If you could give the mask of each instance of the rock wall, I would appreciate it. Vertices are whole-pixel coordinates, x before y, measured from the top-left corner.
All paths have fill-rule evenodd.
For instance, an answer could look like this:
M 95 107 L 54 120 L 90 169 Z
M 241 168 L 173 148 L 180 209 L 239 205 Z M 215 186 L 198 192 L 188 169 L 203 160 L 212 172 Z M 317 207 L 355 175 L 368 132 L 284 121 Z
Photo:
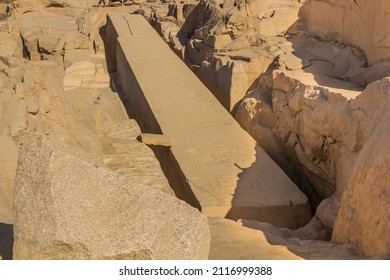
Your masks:
M 358 120 L 355 118 L 347 99 L 322 87 L 306 85 L 298 80 L 277 71 L 261 77 L 257 88 L 246 96 L 237 111 L 236 118 L 243 128 L 251 134 L 257 141 L 299 184 L 310 197 L 313 204 L 317 206 L 321 200 L 333 194 L 337 187 L 342 188 L 348 180 L 352 162 L 359 140 L 357 130 L 359 126 Z
M 389 193 L 390 189 L 389 157 L 387 153 L 390 136 L 388 132 L 389 110 L 390 78 L 385 78 L 370 85 L 355 99 L 350 100 L 323 87 L 305 85 L 300 81 L 287 76 L 284 72 L 274 71 L 272 76 L 263 75 L 256 90 L 248 94 L 238 109 L 236 117 L 239 122 L 281 165 L 289 163 L 286 168 L 293 168 L 289 173 L 299 181 L 315 204 L 334 193 L 331 199 L 324 200 L 317 209 L 316 215 L 332 235 L 335 242 L 354 242 L 362 252 L 371 256 L 385 254 L 390 251 L 389 227 L 390 207 Z
M 322 43 L 315 47 L 305 38 L 306 46 L 302 46 L 298 43 L 300 36 L 293 32 L 288 40 L 292 43 L 292 52 L 296 58 L 288 54 L 279 57 L 277 67 L 283 71 L 271 71 L 261 76 L 257 87 L 246 96 L 237 111 L 236 118 L 240 123 L 285 169 L 290 170 L 289 174 L 298 180 L 315 204 L 335 192 L 330 198 L 323 201 L 317 209 L 316 216 L 331 233 L 333 242 L 354 242 L 361 251 L 370 256 L 387 254 L 390 250 L 388 234 L 389 230 L 389 178 L 388 157 L 385 152 L 389 138 L 387 131 L 389 95 L 389 79 L 384 77 L 388 76 L 390 38 L 388 29 L 382 27 L 387 21 L 388 6 L 382 1 L 325 1 L 309 0 L 300 11 L 301 21 L 299 27 L 317 36 Z M 363 49 L 366 55 L 367 63 L 359 49 L 346 44 L 353 44 Z M 368 85 L 366 89 L 353 88 L 353 84 L 358 85 Z M 295 59 L 299 58 L 300 67 L 293 67 Z M 325 43 L 331 40 L 343 41 L 344 43 Z M 293 70 L 301 67 L 303 71 Z
M 337 40 L 347 42 L 359 46 L 364 50 L 370 66 L 378 63 L 390 67 L 390 29 L 385 27 L 390 26 L 390 18 L 388 15 L 390 11 L 388 0 L 308 0 L 301 13 L 305 28 L 311 33 L 321 37 L 326 40 Z
M 390 146 L 390 78 L 386 78 L 377 82 L 370 84 L 364 92 L 352 102 L 352 107 L 359 112 L 361 120 L 360 130 L 369 136 L 358 156 L 353 167 L 351 177 L 344 191 L 341 202 L 339 214 L 336 219 L 333 235 L 333 240 L 339 242 L 355 242 L 362 251 L 371 256 L 375 255 L 386 254 L 390 252 L 390 203 L 390 156 L 389 152 Z

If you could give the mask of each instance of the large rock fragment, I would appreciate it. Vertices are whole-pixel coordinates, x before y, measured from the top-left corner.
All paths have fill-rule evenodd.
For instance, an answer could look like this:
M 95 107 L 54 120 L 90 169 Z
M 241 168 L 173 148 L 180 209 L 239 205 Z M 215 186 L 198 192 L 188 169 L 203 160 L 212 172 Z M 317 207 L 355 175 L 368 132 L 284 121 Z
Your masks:
M 390 78 L 386 78 L 371 84 L 367 88 L 356 100 L 354 106 L 366 114 L 364 120 L 361 125 L 367 132 L 370 136 L 365 143 L 355 163 L 351 177 L 344 191 L 340 205 L 340 209 L 339 214 L 336 219 L 332 237 L 334 241 L 341 242 L 352 242 L 356 243 L 360 250 L 370 256 L 389 254 L 390 249 L 390 155 L 388 152 L 390 148 L 390 116 L 389 112 L 390 96 Z
M 205 259 L 208 255 L 210 240 L 210 234 L 206 219 L 200 212 L 179 200 L 148 187 L 131 181 L 79 155 L 77 156 L 67 151 L 64 147 L 48 145 L 41 140 L 34 140 L 23 147 L 19 158 L 15 190 L 15 232 L 14 259 Z
M 65 40 L 63 37 L 54 35 L 46 34 L 45 34 L 38 38 L 38 48 L 40 53 L 50 54 L 61 51 L 64 49 L 65 44 Z
M 25 13 L 37 11 L 41 11 L 43 10 L 45 5 L 44 0 L 18 0 L 18 6 L 17 4 L 18 9 L 21 13 Z
M 316 215 L 315 215 L 330 234 L 332 234 L 335 220 L 338 214 L 339 206 L 340 202 L 336 195 L 334 195 L 322 201 L 318 207 L 316 211 Z
M 20 41 L 20 37 L 16 35 L 7 33 L 5 32 L 0 32 L 0 56 L 3 57 L 17 56 L 21 56 L 23 51 L 22 52 L 23 47 Z

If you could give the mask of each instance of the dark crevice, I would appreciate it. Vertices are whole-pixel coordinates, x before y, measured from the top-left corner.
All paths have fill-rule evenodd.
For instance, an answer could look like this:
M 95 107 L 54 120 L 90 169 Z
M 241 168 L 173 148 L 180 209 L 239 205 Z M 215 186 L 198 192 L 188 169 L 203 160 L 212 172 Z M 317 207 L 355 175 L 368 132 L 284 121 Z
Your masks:
M 117 71 L 118 66 L 114 65 L 116 60 L 108 50 L 110 49 L 106 40 L 105 33 L 105 25 L 99 30 L 104 43 L 106 52 L 106 59 L 110 73 L 110 83 L 113 90 L 117 92 L 123 104 L 130 119 L 135 119 L 143 133 L 162 134 L 161 128 L 156 120 L 148 103 L 142 94 L 135 94 L 142 91 L 138 84 L 134 83 L 131 93 L 126 92 L 125 85 L 122 85 Z M 149 146 L 155 155 L 159 162 L 162 170 L 177 198 L 178 198 L 186 202 L 195 208 L 201 210 L 201 207 L 192 190 L 189 182 L 185 176 L 171 150 L 169 147 L 151 145 Z M 134 107 L 133 100 L 129 99 L 137 99 L 138 106 Z M 132 72 L 128 78 L 136 81 L 135 77 L 131 78 Z M 139 106 L 139 104 L 143 104 L 143 106 Z
M 1 256 L 3 260 L 11 260 L 13 255 L 13 245 L 14 241 L 13 232 L 13 226 L 12 224 L 8 224 L 0 223 L 0 256 Z

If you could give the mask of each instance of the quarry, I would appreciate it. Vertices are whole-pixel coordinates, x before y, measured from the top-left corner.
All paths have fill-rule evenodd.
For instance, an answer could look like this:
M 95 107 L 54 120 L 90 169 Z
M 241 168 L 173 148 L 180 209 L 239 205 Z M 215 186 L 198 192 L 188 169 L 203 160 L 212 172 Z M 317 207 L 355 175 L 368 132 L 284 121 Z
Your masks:
M 310 259 L 323 260 L 390 259 L 390 21 L 390 7 L 385 0 L 143 0 L 109 1 L 104 6 L 93 0 L 0 0 L 0 259 L 9 260 L 292 260 Z

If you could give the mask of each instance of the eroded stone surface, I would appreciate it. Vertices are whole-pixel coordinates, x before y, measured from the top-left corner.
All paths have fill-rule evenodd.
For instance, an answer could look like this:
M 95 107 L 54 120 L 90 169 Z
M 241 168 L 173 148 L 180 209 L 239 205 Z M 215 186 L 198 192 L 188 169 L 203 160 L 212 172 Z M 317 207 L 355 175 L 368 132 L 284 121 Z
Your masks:
M 365 120 L 365 124 L 370 124 L 367 131 L 369 135 L 357 158 L 353 167 L 351 177 L 342 196 L 339 215 L 337 216 L 334 231 L 333 240 L 340 242 L 355 242 L 363 252 L 371 256 L 387 254 L 390 250 L 390 241 L 388 233 L 390 229 L 390 202 L 389 197 L 390 187 L 389 180 L 390 176 L 388 151 L 390 142 L 388 133 L 389 123 L 389 109 L 390 79 L 387 78 L 369 85 L 365 91 L 356 99 L 353 106 L 359 106 L 359 110 L 365 110 L 367 113 Z
M 209 243 L 209 230 L 206 218 L 197 210 L 175 198 L 143 185 L 134 182 L 109 170 L 103 166 L 79 155 L 75 155 L 60 146 L 47 144 L 39 140 L 25 144 L 19 156 L 15 190 L 15 234 L 14 259 L 204 259 L 208 257 Z
M 234 221 L 221 218 L 208 218 L 209 222 L 211 234 L 211 241 L 209 259 L 220 260 L 248 260 L 263 259 L 272 260 L 301 259 L 300 257 L 292 253 L 285 246 L 272 246 L 267 240 L 263 232 L 255 230 L 245 227 Z
M 390 19 L 385 15 L 390 12 L 390 8 L 386 0 L 368 0 L 350 1 L 346 0 L 338 1 L 333 1 L 311 0 L 306 3 L 301 16 L 303 24 L 308 31 L 327 40 L 335 40 L 344 41 L 359 46 L 364 50 L 370 65 L 380 63 L 389 66 L 389 62 L 390 51 L 387 49 L 390 44 L 390 31 L 382 26 L 390 25 Z

